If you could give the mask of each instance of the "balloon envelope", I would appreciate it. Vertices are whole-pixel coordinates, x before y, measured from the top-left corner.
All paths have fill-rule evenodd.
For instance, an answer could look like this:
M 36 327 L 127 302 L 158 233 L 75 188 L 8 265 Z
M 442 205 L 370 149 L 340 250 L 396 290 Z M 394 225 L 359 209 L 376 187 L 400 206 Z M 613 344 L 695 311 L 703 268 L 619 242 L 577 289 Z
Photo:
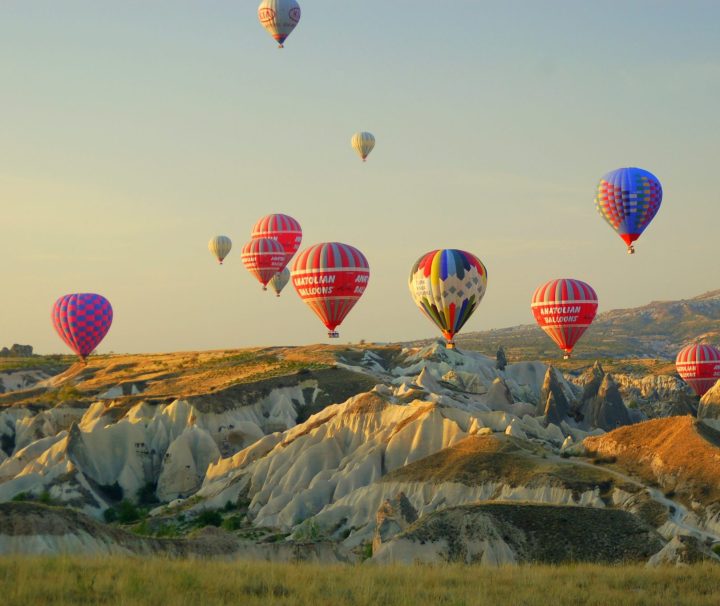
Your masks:
M 262 238 L 270 238 L 279 241 L 285 251 L 285 260 L 283 267 L 288 264 L 301 245 L 302 239 L 302 230 L 298 221 L 288 215 L 277 213 L 268 215 L 257 221 L 252 230 L 251 235 L 251 239 Z
M 278 43 L 279 47 L 283 48 L 284 42 L 297 25 L 301 17 L 301 10 L 297 0 L 263 0 L 258 7 L 258 17 L 261 24 Z
M 620 236 L 626 242 L 629 254 L 634 252 L 633 242 L 638 239 L 660 208 L 663 193 L 661 184 L 653 174 L 643 169 L 631 167 L 618 169 L 607 174 L 600 180 L 595 200 L 596 208 L 603 218 Z
M 576 279 L 557 279 L 552 280 L 537 288 L 532 298 L 531 307 L 534 316 L 538 324 L 566 354 L 566 359 L 570 355 L 574 346 L 592 322 L 597 312 L 598 302 L 597 295 L 592 287 L 586 283 Z
M 354 150 L 356 151 L 364 162 L 371 151 L 372 151 L 375 145 L 375 138 L 370 132 L 359 132 L 354 134 L 351 140 L 351 144 Z
M 268 283 L 271 279 L 283 266 L 285 258 L 285 252 L 281 244 L 276 240 L 269 238 L 258 238 L 250 241 L 243 247 L 242 254 L 242 260 L 245 266 L 252 275 L 255 276 L 265 289 Z
M 232 243 L 229 237 L 221 235 L 212 238 L 209 242 L 208 247 L 211 253 L 217 258 L 218 262 L 222 265 L 223 261 L 229 253 L 232 247 Z
M 487 286 L 487 270 L 481 261 L 474 255 L 465 251 L 454 249 L 442 249 L 428 252 L 419 258 L 411 270 L 409 280 L 409 288 L 413 299 L 422 312 L 441 330 L 450 347 L 454 346 L 453 337 L 463 326 L 474 312 L 485 294 Z
M 275 274 L 270 280 L 269 284 L 276 293 L 276 296 L 279 297 L 281 292 L 290 280 L 290 271 L 286 266 L 283 270 Z
M 690 386 L 698 396 L 703 396 L 720 378 L 720 350 L 710 345 L 689 345 L 682 349 L 676 357 L 676 367 L 679 374 Z
M 60 297 L 55 303 L 52 310 L 52 320 L 55 329 L 64 342 L 79 356 L 84 359 L 99 345 L 109 330 L 113 319 L 113 311 L 110 302 L 100 295 L 91 293 L 75 293 Z
M 294 287 L 302 299 L 316 314 L 328 329 L 330 337 L 337 337 L 336 327 L 339 326 L 364 292 L 368 283 L 370 273 L 368 261 L 359 250 L 349 245 L 336 242 L 329 242 L 314 245 L 300 253 L 294 262 L 291 277 Z

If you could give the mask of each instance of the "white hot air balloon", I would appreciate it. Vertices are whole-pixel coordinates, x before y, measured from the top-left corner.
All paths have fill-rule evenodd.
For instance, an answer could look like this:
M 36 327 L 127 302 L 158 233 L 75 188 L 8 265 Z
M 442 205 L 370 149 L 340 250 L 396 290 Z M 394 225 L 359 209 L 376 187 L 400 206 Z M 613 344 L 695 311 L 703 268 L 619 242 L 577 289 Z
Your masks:
M 286 286 L 290 279 L 291 274 L 289 269 L 286 266 L 282 271 L 275 274 L 270 280 L 269 284 L 276 293 L 276 296 L 279 297 L 282 290 Z
M 364 162 L 369 154 L 373 149 L 375 145 L 375 138 L 370 132 L 358 132 L 353 135 L 351 142 L 353 148 L 358 154 Z
M 211 253 L 217 258 L 218 262 L 222 265 L 223 261 L 230 251 L 232 247 L 231 239 L 226 236 L 220 235 L 212 238 L 209 242 L 208 247 Z
M 261 24 L 268 32 L 279 43 L 279 48 L 283 48 L 284 42 L 297 25 L 301 17 L 301 10 L 297 0 L 262 0 L 258 8 L 258 17 Z

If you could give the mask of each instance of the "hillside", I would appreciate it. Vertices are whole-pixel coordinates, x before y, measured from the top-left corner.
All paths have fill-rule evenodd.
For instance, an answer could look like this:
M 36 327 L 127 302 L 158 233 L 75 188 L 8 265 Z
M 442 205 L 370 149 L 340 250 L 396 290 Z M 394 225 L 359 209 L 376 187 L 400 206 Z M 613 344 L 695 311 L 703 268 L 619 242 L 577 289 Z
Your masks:
M 653 302 L 638 308 L 613 310 L 598 314 L 594 322 L 584 335 L 574 350 L 574 357 L 587 359 L 606 358 L 624 359 L 637 358 L 657 358 L 672 361 L 681 347 L 690 342 L 699 340 L 714 343 L 720 342 L 720 290 L 715 290 L 687 300 Z M 535 323 L 518 326 L 488 331 L 462 334 L 456 338 L 459 347 L 470 349 L 494 356 L 499 345 L 503 345 L 509 360 L 556 359 L 560 357 L 554 344 Z
M 674 376 L 612 375 L 598 363 L 568 374 L 538 361 L 515 362 L 500 371 L 491 357 L 434 343 L 421 347 L 382 345 L 286 347 L 167 354 L 90 356 L 87 365 L 38 364 L 4 368 L 16 386 L 0 396 L 0 510 L 6 521 L 0 531 L 0 553 L 124 553 L 301 559 L 346 562 L 376 556 L 379 562 L 394 561 L 383 546 L 411 540 L 403 535 L 410 526 L 453 529 L 458 541 L 472 551 L 481 541 L 495 541 L 488 563 L 555 562 L 582 552 L 586 561 L 677 560 L 689 557 L 684 541 L 697 541 L 692 557 L 712 557 L 708 548 L 720 539 L 713 502 L 657 489 L 657 478 L 593 446 L 620 434 L 631 449 L 641 449 L 653 426 L 646 416 L 662 416 L 686 402 L 684 387 Z M 556 554 L 539 548 L 537 527 L 547 516 L 558 530 L 561 519 L 621 528 L 623 548 L 592 555 L 580 535 Z M 704 434 L 704 458 L 720 457 L 720 448 Z M 429 561 L 447 561 L 445 550 L 427 548 Z M 671 442 L 668 436 L 653 443 L 660 454 Z M 510 532 L 514 538 L 504 546 L 494 540 Z M 474 534 L 475 518 L 488 537 Z M 512 503 L 521 509 L 493 507 Z

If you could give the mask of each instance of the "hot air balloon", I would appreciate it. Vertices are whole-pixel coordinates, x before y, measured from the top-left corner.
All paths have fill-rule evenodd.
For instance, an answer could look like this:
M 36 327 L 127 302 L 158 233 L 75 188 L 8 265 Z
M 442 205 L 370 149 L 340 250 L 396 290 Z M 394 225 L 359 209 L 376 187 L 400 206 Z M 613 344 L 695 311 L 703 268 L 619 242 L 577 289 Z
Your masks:
M 251 238 L 270 238 L 279 241 L 285 251 L 286 256 L 285 261 L 281 269 L 287 265 L 299 248 L 302 241 L 302 230 L 300 225 L 296 219 L 284 214 L 271 214 L 259 219 L 251 231 Z
M 720 379 L 720 350 L 710 345 L 690 345 L 683 348 L 676 357 L 676 367 L 679 374 L 690 386 L 697 395 L 701 397 Z
M 222 265 L 225 258 L 230 252 L 232 245 L 230 238 L 226 236 L 220 235 L 212 238 L 209 242 L 208 247 L 211 253 L 217 258 L 220 265 Z
M 366 289 L 370 273 L 368 262 L 363 254 L 357 249 L 349 245 L 335 242 L 315 244 L 301 252 L 295 260 L 291 274 L 293 286 L 303 300 L 316 314 L 328 329 L 329 338 L 336 338 L 340 335 L 335 329 L 339 326 Z
M 598 305 L 597 295 L 591 286 L 579 280 L 571 279 L 555 279 L 537 288 L 532 298 L 531 309 L 538 324 L 565 353 L 564 358 L 568 359 L 576 343 L 592 322 L 596 314 Z
M 276 293 L 276 296 L 279 297 L 281 292 L 290 280 L 290 271 L 286 266 L 283 270 L 275 274 L 270 280 L 269 284 L 273 289 Z
M 250 273 L 257 278 L 259 282 L 263 285 L 263 290 L 267 290 L 267 284 L 278 271 L 282 268 L 285 261 L 285 252 L 281 244 L 276 240 L 269 238 L 256 238 L 244 245 L 242 252 L 242 261 Z
M 471 253 L 455 249 L 432 250 L 420 257 L 411 270 L 409 280 L 409 288 L 413 299 L 422 312 L 439 328 L 446 339 L 448 348 L 454 348 L 454 337 L 471 316 L 484 296 L 487 286 L 487 270 L 481 261 Z
M 64 342 L 79 356 L 84 360 L 101 342 L 109 330 L 113 319 L 113 310 L 108 300 L 98 294 L 88 293 L 77 293 L 63 296 L 56 301 L 52 310 L 52 320 L 55 329 Z
M 300 21 L 301 15 L 301 10 L 299 5 L 296 0 L 263 0 L 258 7 L 258 17 L 261 24 L 278 43 L 280 49 L 284 47 L 284 42 Z
M 639 238 L 659 210 L 662 199 L 662 186 L 656 177 L 648 171 L 638 168 L 620 168 L 605 175 L 600 181 L 595 201 L 596 209 L 610 226 L 617 232 L 627 245 L 629 254 L 635 254 L 633 242 Z
M 359 132 L 352 135 L 351 144 L 353 148 L 358 154 L 365 163 L 367 157 L 373 149 L 375 145 L 375 138 L 370 132 Z

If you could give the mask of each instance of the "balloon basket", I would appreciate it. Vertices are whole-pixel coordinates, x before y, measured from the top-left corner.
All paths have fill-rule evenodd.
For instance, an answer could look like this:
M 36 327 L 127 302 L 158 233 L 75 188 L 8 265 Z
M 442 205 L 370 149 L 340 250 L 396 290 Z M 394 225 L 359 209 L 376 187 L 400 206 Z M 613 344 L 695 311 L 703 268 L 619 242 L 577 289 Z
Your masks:
M 455 342 L 451 340 L 449 341 L 447 341 L 446 348 L 449 349 L 455 349 L 456 347 Z
M 567 353 L 563 355 L 563 359 L 565 360 L 569 360 L 571 357 L 569 353 Z
M 329 331 L 328 334 L 328 338 L 339 338 L 339 332 L 333 331 Z
M 631 255 L 635 254 L 635 251 L 634 246 L 629 246 L 627 250 L 627 254 Z

